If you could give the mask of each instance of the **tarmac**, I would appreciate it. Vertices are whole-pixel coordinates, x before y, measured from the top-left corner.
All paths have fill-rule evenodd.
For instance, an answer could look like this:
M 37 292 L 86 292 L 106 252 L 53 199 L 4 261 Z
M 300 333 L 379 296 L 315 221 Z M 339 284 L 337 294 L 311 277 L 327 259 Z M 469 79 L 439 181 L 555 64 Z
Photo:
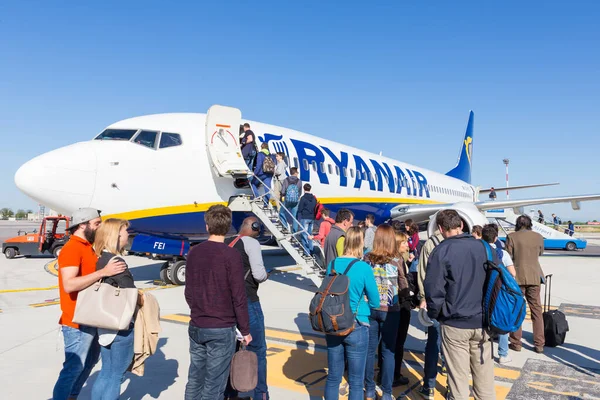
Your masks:
M 567 316 L 570 328 L 564 345 L 556 348 L 545 347 L 545 354 L 533 353 L 531 321 L 527 318 L 524 324 L 523 352 L 510 352 L 513 362 L 495 367 L 497 399 L 600 399 L 600 343 L 596 336 L 600 330 L 600 247 L 600 236 L 590 237 L 588 251 L 570 252 L 549 252 L 540 259 L 545 273 L 554 275 L 551 306 L 563 310 Z M 2 330 L 0 345 L 0 399 L 49 399 L 64 358 L 62 339 L 57 322 L 60 314 L 55 263 L 51 257 L 5 259 L 0 256 L 0 318 Z M 278 268 L 259 289 L 267 329 L 268 355 L 268 382 L 271 399 L 322 399 L 327 372 L 327 356 L 324 336 L 311 330 L 308 320 L 308 305 L 315 289 L 311 281 L 299 275 L 290 257 L 277 248 L 264 247 L 264 257 L 267 268 Z M 157 298 L 161 308 L 162 329 L 157 352 L 147 360 L 145 376 L 139 378 L 128 373 L 122 387 L 121 399 L 183 399 L 189 364 L 189 345 L 187 333 L 189 310 L 183 295 L 183 287 L 155 285 L 162 262 L 128 255 L 127 259 L 138 287 L 148 290 Z M 423 354 L 426 338 L 414 312 L 406 345 L 404 375 L 410 379 L 410 385 L 396 388 L 394 394 L 416 399 L 423 373 Z M 0 221 L 0 240 L 14 235 L 22 225 Z M 79 398 L 88 400 L 100 366 L 100 362 L 92 373 Z M 435 399 L 444 399 L 446 377 L 438 374 Z

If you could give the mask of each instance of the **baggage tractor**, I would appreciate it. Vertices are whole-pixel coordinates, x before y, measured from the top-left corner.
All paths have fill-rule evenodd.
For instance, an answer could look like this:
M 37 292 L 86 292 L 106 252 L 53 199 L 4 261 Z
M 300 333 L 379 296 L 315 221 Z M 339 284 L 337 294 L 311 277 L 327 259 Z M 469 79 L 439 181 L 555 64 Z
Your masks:
M 543 316 L 545 339 L 545 346 L 554 347 L 562 345 L 565 340 L 566 334 L 569 330 L 568 322 L 564 313 L 558 310 L 550 310 L 550 303 L 552 280 L 552 274 L 545 276 L 546 283 L 545 287 Z

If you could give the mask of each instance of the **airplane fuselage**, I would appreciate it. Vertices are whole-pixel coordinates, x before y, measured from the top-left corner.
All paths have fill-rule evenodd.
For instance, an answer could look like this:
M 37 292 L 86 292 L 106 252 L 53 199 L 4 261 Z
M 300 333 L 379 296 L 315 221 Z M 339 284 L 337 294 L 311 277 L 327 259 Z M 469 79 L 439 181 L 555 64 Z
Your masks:
M 18 186 L 29 196 L 55 210 L 67 214 L 80 207 L 93 207 L 101 210 L 104 216 L 130 219 L 133 231 L 189 237 L 205 233 L 203 214 L 212 204 L 226 204 L 231 196 L 251 193 L 249 189 L 236 188 L 231 178 L 218 176 L 212 168 L 206 149 L 205 114 L 158 114 L 128 119 L 110 125 L 107 130 L 130 132 L 132 136 L 130 140 L 100 139 L 101 135 L 90 141 L 77 143 L 45 154 L 30 161 L 21 168 L 15 178 Z M 289 129 L 252 121 L 243 121 L 249 123 L 259 142 L 268 142 L 271 152 L 285 152 L 290 167 L 298 166 L 301 180 L 312 185 L 312 191 L 324 205 L 334 212 L 342 206 L 352 209 L 359 220 L 368 213 L 373 213 L 379 223 L 389 219 L 391 208 L 404 204 L 432 204 L 476 201 L 475 188 L 462 180 L 345 145 Z M 180 144 L 162 148 L 160 133 L 180 136 Z M 34 168 L 44 172 L 39 178 L 25 182 L 19 177 L 28 176 Z M 156 133 L 155 143 L 139 139 L 144 130 L 146 139 Z

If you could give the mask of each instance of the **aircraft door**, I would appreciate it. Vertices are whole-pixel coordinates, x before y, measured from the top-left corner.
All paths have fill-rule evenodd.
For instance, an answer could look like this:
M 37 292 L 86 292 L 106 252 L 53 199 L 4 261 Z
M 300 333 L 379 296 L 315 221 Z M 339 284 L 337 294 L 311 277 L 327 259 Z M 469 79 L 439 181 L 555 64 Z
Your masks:
M 207 113 L 205 133 L 206 131 L 206 144 L 207 150 L 211 164 L 215 171 L 220 176 L 247 177 L 249 170 L 242 155 L 238 134 L 238 130 L 241 123 L 241 111 L 236 108 L 217 105 L 212 105 Z

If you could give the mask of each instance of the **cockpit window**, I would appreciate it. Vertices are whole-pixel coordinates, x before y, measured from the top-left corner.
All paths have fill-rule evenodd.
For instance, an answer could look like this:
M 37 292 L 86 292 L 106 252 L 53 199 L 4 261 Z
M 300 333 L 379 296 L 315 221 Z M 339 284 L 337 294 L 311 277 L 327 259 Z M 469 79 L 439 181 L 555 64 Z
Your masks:
M 163 132 L 162 131 L 160 141 L 159 148 L 166 148 L 171 147 L 178 146 L 182 144 L 181 136 L 179 134 Z
M 151 148 L 155 148 L 158 133 L 157 132 L 149 131 L 140 131 L 140 133 L 134 138 L 134 142 L 141 145 Z
M 99 135 L 94 140 L 110 140 L 129 141 L 133 137 L 137 130 L 115 129 L 106 129 Z

